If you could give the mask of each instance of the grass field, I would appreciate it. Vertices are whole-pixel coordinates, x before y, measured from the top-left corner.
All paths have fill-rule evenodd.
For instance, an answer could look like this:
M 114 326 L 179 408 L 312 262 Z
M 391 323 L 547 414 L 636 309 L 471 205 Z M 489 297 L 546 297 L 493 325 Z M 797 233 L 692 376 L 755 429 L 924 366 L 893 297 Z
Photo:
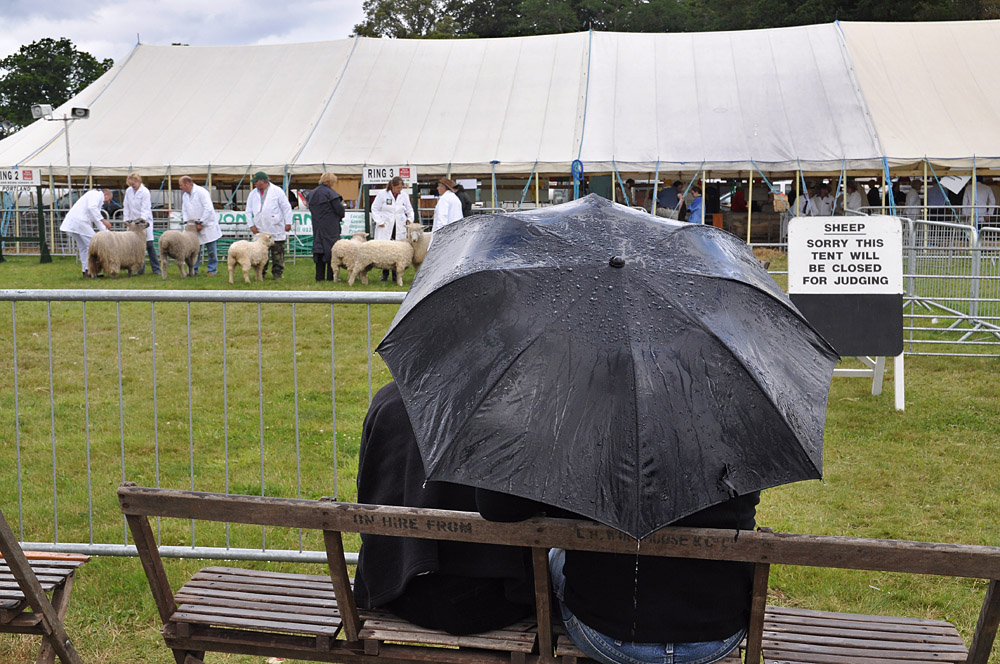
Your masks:
M 224 339 L 219 305 L 191 304 L 192 368 L 190 411 L 187 370 L 187 308 L 182 303 L 156 305 L 157 423 L 152 425 L 151 306 L 142 304 L 87 304 L 88 410 L 81 387 L 83 343 L 81 305 L 53 304 L 52 308 L 60 541 L 88 541 L 85 432 L 89 429 L 95 541 L 121 542 L 123 535 L 114 492 L 122 474 L 120 428 L 124 430 L 126 479 L 152 484 L 156 479 L 153 457 L 158 448 L 161 484 L 186 489 L 191 482 L 189 459 L 195 457 L 195 489 L 223 489 L 226 479 L 222 450 L 228 445 L 230 491 L 261 492 L 260 450 L 264 448 L 266 494 L 317 497 L 334 493 L 330 355 L 330 306 L 296 305 L 295 348 L 291 338 L 291 304 L 262 306 L 262 394 L 257 383 L 257 306 L 228 304 Z M 1000 459 L 998 362 L 989 359 L 907 358 L 907 410 L 893 411 L 890 370 L 883 395 L 871 397 L 869 380 L 835 378 L 829 402 L 825 449 L 825 480 L 765 491 L 757 523 L 782 531 L 1000 545 Z M 23 476 L 37 478 L 23 487 L 26 539 L 50 540 L 52 504 L 52 441 L 48 367 L 48 311 L 43 303 L 17 305 L 20 441 L 13 439 L 13 354 L 10 304 L 0 305 L 0 382 L 8 388 L 0 393 L 0 504 L 17 532 L 16 442 L 20 443 Z M 985 588 L 983 582 L 861 572 L 777 568 L 773 570 L 770 602 L 818 609 L 950 619 L 970 639 Z M 101 558 L 84 567 L 75 586 L 68 627 L 87 662 L 172 662 L 162 642 L 150 593 L 137 559 Z M 353 499 L 358 438 L 368 399 L 366 306 L 338 305 L 334 308 L 337 397 L 337 495 Z M 222 276 L 181 281 L 173 271 L 166 282 L 150 274 L 133 279 L 83 281 L 68 258 L 40 266 L 35 259 L 16 258 L 0 265 L 0 288 L 230 288 Z M 287 267 L 285 280 L 232 288 L 300 290 L 331 287 L 313 283 L 311 261 Z M 0 640 L 0 662 L 32 661 L 38 640 L 4 635 Z M 371 306 L 372 344 L 377 345 L 393 316 L 395 306 Z M 166 568 L 177 586 L 204 562 L 170 560 Z M 189 524 L 163 521 L 163 543 L 188 542 Z M 235 546 L 259 544 L 260 530 L 234 528 L 231 537 Z M 116 332 L 121 325 L 123 422 L 119 420 Z M 268 530 L 268 545 L 298 547 L 298 534 Z M 224 531 L 198 528 L 198 545 L 224 542 Z M 377 356 L 373 360 L 373 389 L 390 379 Z M 261 662 L 260 658 L 213 655 L 212 662 Z M 297 435 L 301 461 L 301 488 L 293 461 Z M 286 570 L 309 567 L 259 563 L 252 566 Z M 399 290 L 378 282 L 353 289 Z M 298 390 L 299 428 L 290 417 Z M 256 407 L 264 401 L 263 438 Z M 221 361 L 223 346 L 228 357 L 224 384 Z M 306 548 L 320 548 L 319 540 L 306 538 Z M 1000 664 L 1000 645 L 990 662 Z

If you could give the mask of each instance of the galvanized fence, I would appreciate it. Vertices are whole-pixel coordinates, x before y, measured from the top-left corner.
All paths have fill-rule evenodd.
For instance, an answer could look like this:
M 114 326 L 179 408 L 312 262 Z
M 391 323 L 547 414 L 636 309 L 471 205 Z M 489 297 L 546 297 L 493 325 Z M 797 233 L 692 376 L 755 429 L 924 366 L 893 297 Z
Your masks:
M 19 538 L 33 549 L 107 555 L 135 555 L 114 494 L 121 480 L 171 488 L 312 498 L 353 498 L 361 424 L 373 391 L 391 377 L 372 352 L 402 300 L 403 293 L 63 290 L 0 290 L 0 301 L 11 303 L 0 312 L 0 381 L 11 387 L 0 394 L 0 499 L 8 515 L 17 507 Z M 323 545 L 310 534 L 224 526 L 186 527 L 170 519 L 156 528 L 163 555 L 182 557 L 324 561 Z

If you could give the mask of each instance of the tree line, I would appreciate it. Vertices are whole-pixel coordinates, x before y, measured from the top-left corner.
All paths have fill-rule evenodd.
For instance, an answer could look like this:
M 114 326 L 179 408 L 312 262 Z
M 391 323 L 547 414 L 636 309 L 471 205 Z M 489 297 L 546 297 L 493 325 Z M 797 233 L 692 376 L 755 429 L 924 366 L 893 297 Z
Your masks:
M 781 27 L 830 22 L 834 20 L 857 21 L 927 21 L 972 20 L 1000 17 L 1000 2 L 992 0 L 916 0 L 906 3 L 886 2 L 882 0 L 364 0 L 365 19 L 354 27 L 359 36 L 403 38 L 488 38 L 574 32 L 590 30 L 636 32 L 686 32 L 735 30 Z

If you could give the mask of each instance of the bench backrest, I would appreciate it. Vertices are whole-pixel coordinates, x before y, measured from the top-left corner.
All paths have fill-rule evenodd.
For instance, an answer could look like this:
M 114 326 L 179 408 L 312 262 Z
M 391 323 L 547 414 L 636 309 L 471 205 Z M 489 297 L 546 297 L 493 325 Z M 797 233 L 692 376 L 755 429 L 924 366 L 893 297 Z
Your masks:
M 323 531 L 334 590 L 342 604 L 341 612 L 348 640 L 356 640 L 360 624 L 349 584 L 340 532 L 345 532 L 521 546 L 532 548 L 541 652 L 551 652 L 551 615 L 547 554 L 549 548 L 636 554 L 636 539 L 597 523 L 561 519 L 535 518 L 515 523 L 490 522 L 474 513 L 440 510 L 353 504 L 324 499 L 319 501 L 145 488 L 126 483 L 119 488 L 119 501 L 130 525 L 162 618 L 166 619 L 175 609 L 147 519 L 154 516 L 319 530 Z M 758 661 L 770 564 L 779 564 L 910 573 L 986 579 L 990 581 L 968 660 L 972 664 L 986 664 L 1000 618 L 1000 547 L 780 533 L 767 530 L 747 531 L 666 527 L 640 541 L 641 555 L 751 562 L 756 565 L 747 661 Z

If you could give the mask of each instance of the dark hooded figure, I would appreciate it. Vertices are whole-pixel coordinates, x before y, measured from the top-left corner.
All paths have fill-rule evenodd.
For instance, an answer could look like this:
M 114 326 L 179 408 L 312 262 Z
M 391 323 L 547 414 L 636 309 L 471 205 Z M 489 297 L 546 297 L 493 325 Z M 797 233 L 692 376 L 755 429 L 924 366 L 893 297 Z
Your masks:
M 331 266 L 331 251 L 333 244 L 341 237 L 341 223 L 345 215 L 342 196 L 332 188 L 337 184 L 337 177 L 332 173 L 323 173 L 319 179 L 319 184 L 308 197 L 308 204 L 312 219 L 313 233 L 313 257 L 316 268 L 315 281 L 334 280 L 334 273 Z

